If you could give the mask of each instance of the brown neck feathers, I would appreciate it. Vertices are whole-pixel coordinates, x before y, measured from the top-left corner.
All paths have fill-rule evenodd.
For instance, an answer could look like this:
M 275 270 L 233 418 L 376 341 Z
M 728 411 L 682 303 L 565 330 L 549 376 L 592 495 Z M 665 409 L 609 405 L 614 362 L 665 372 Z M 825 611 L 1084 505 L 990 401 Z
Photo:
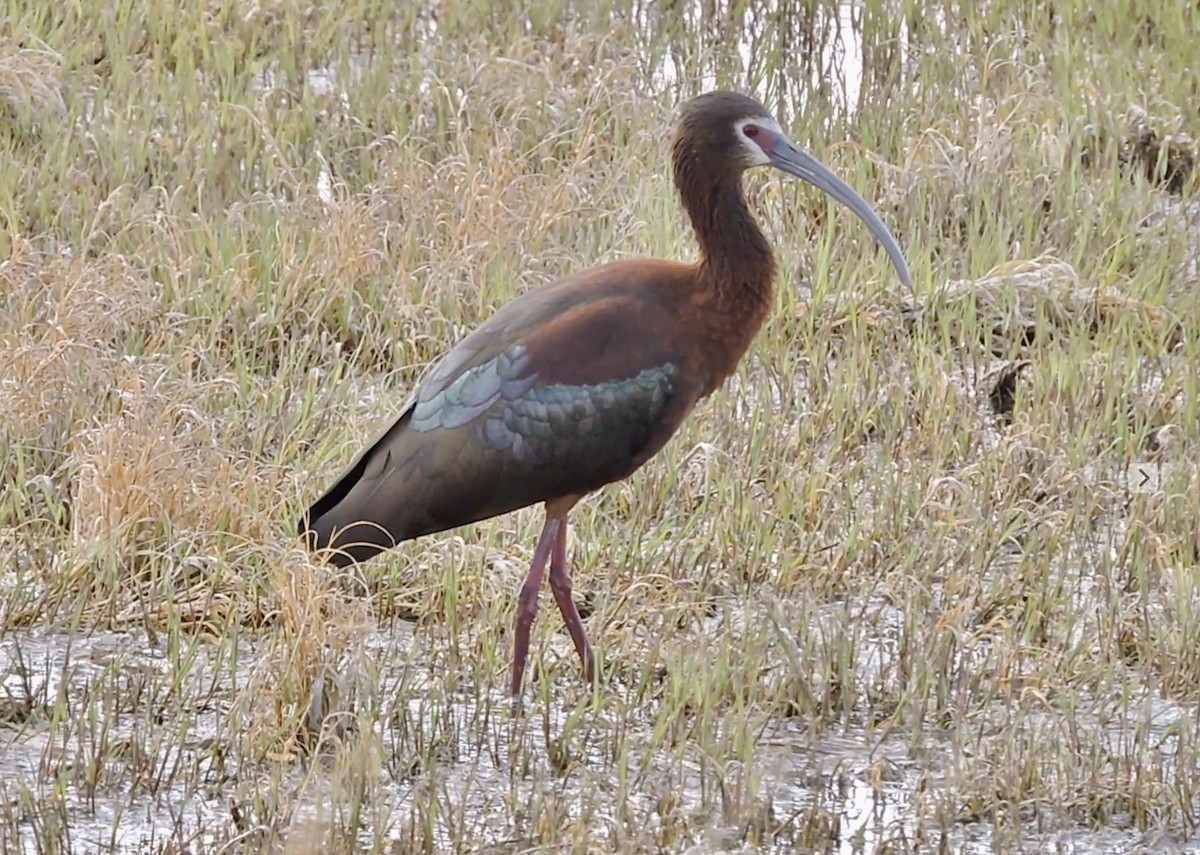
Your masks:
M 675 181 L 685 208 L 691 220 L 702 253 L 701 274 L 705 284 L 717 291 L 722 298 L 738 301 L 765 302 L 769 300 L 775 272 L 774 257 L 768 242 L 748 209 L 741 187 L 741 170 L 734 165 L 706 163 L 697 150 L 682 137 L 675 142 L 674 159 Z

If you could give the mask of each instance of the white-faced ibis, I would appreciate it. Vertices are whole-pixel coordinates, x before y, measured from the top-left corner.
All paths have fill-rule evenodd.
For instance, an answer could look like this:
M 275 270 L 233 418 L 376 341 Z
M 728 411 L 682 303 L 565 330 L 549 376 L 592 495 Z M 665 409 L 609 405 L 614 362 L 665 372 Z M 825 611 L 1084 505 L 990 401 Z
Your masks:
M 519 700 L 539 591 L 548 561 L 550 586 L 588 680 L 594 680 L 594 656 L 574 602 L 566 557 L 568 512 L 586 495 L 633 473 L 662 448 L 699 401 L 717 389 L 735 369 L 771 307 L 775 264 L 771 248 L 748 210 L 740 185 L 743 170 L 770 164 L 823 190 L 858 214 L 885 249 L 906 285 L 911 281 L 899 245 L 865 201 L 814 158 L 791 143 L 763 105 L 738 93 L 710 92 L 683 103 L 672 147 L 674 180 L 697 237 L 701 258 L 694 264 L 654 259 L 622 260 L 586 270 L 523 294 L 499 310 L 441 359 L 421 381 L 400 414 L 309 509 L 299 528 L 311 549 L 325 549 L 337 567 L 364 561 L 399 543 L 545 502 L 546 518 L 516 610 L 511 692 Z

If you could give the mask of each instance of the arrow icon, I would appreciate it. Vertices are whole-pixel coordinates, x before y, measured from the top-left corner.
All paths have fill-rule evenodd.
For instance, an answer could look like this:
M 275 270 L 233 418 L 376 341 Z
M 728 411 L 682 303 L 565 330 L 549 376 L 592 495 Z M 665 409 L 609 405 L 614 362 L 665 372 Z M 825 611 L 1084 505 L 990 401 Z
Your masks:
M 1145 494 L 1161 494 L 1172 496 L 1182 493 L 1182 488 L 1178 483 L 1181 479 L 1174 477 L 1178 463 L 1159 460 L 1132 462 L 1126 465 L 1124 480 L 1127 489 L 1133 492 Z

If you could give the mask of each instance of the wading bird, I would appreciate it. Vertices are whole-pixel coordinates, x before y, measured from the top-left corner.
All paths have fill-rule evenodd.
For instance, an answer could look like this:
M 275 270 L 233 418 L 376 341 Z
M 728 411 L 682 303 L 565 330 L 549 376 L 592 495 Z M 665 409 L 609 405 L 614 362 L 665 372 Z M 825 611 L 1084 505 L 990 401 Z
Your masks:
M 298 526 L 310 549 L 324 551 L 339 568 L 366 560 L 402 542 L 544 502 L 547 516 L 516 609 L 511 688 L 518 702 L 540 588 L 548 562 L 550 587 L 589 682 L 595 677 L 594 656 L 574 601 L 566 557 L 568 512 L 586 495 L 633 473 L 662 448 L 694 407 L 733 372 L 769 312 L 775 268 L 772 251 L 748 209 L 741 188 L 741 173 L 754 166 L 773 166 L 824 190 L 862 219 L 886 251 L 906 285 L 911 281 L 898 243 L 866 202 L 818 161 L 789 141 L 774 118 L 754 99 L 730 92 L 709 92 L 681 105 L 672 151 L 675 183 L 700 245 L 700 261 L 690 264 L 654 259 L 623 260 L 588 269 L 522 295 L 500 309 L 433 366 L 395 420 L 353 461 L 348 470 L 310 508 Z

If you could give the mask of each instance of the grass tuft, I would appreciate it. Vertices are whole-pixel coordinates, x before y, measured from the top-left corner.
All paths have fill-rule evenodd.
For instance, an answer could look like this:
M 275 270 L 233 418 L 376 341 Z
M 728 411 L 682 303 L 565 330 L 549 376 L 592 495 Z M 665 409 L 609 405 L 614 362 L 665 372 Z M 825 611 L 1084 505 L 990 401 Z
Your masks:
M 537 2 L 531 5 L 184 1 L 168 9 L 122 0 L 102 9 L 14 0 L 0 30 L 0 621 L 0 849 L 138 851 L 880 851 L 1183 850 L 1195 837 L 1200 641 L 1200 472 L 1197 468 L 1200 217 L 1194 99 L 1200 83 L 1196 4 L 919 5 L 871 0 L 856 4 Z M 757 93 L 804 145 L 877 205 L 904 245 L 917 285 L 906 293 L 859 222 L 804 186 L 755 173 L 745 183 L 781 266 L 775 311 L 737 375 L 642 473 L 589 499 L 572 514 L 571 567 L 605 682 L 590 693 L 547 596 L 533 636 L 530 714 L 511 717 L 505 690 L 516 592 L 542 522 L 536 508 L 415 542 L 351 572 L 314 563 L 294 536 L 297 513 L 391 415 L 426 366 L 506 300 L 570 271 L 615 257 L 696 255 L 667 172 L 670 115 L 679 99 L 716 85 Z

